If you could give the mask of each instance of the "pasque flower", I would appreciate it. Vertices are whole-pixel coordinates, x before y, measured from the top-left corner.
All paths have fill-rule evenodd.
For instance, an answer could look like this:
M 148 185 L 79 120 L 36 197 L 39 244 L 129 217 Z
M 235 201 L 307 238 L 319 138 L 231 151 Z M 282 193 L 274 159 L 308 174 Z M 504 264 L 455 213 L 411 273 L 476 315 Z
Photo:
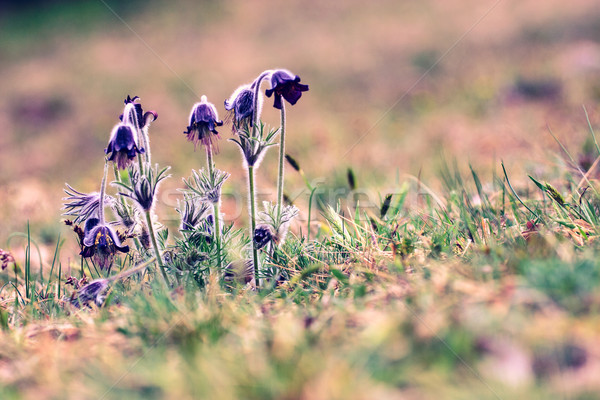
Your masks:
M 274 93 L 274 107 L 278 109 L 282 109 L 282 104 L 281 99 L 282 97 L 292 105 L 296 104 L 303 92 L 310 90 L 308 86 L 300 83 L 301 80 L 299 76 L 293 74 L 289 71 L 284 69 L 274 70 L 269 79 L 271 85 L 271 89 L 267 89 L 265 93 L 267 97 L 271 97 Z
M 120 123 L 113 128 L 107 148 L 105 150 L 105 154 L 110 154 L 108 160 L 116 163 L 119 169 L 125 169 L 131 164 L 136 155 L 144 153 L 145 149 L 139 147 L 137 136 L 134 128 L 131 124 L 125 123 Z
M 134 129 L 138 142 L 145 150 L 145 156 L 144 158 L 146 162 L 151 162 L 150 151 L 150 145 L 148 131 L 151 122 L 155 121 L 158 117 L 158 114 L 154 111 L 149 111 L 145 112 L 139 102 L 139 97 L 137 96 L 132 97 L 128 96 L 124 101 L 125 106 L 123 113 L 120 117 L 120 120 L 125 123 L 130 124 Z
M 100 219 L 96 218 L 87 218 L 84 231 L 83 248 L 80 254 L 84 257 L 93 257 L 93 259 L 99 266 L 101 270 L 106 267 L 110 268 L 116 251 L 127 253 L 130 248 L 126 245 L 122 245 L 118 235 L 109 225 L 100 223 Z
M 230 112 L 230 118 L 232 119 L 234 129 L 238 130 L 245 126 L 253 126 L 255 102 L 254 103 L 255 88 L 256 82 L 252 84 L 246 84 L 239 87 L 233 92 L 229 99 L 225 101 L 225 109 Z M 261 112 L 263 99 L 262 94 L 259 92 L 256 106 L 258 115 L 259 117 Z
M 71 295 L 70 304 L 80 309 L 83 305 L 89 307 L 92 302 L 99 308 L 103 305 L 108 287 L 108 279 L 98 279 L 80 288 Z
M 189 125 L 184 133 L 187 137 L 188 141 L 194 142 L 195 149 L 199 141 L 207 148 L 212 148 L 214 138 L 219 138 L 216 126 L 223 126 L 223 121 L 219 121 L 217 111 L 215 106 L 207 101 L 207 97 L 203 95 L 200 102 L 194 105 L 190 114 L 189 121 Z
M 131 124 L 138 129 L 142 129 L 150 125 L 150 123 L 154 121 L 158 118 L 158 114 L 154 111 L 148 111 L 144 113 L 142 106 L 138 101 L 140 97 L 136 96 L 132 98 L 128 95 L 124 101 L 125 107 L 124 114 L 120 116 L 120 120 L 127 123 L 127 122 Z
M 265 224 L 261 224 L 256 227 L 253 239 L 254 243 L 258 249 L 262 248 L 272 240 L 273 240 L 273 228 L 269 225 Z
M 292 220 L 298 216 L 299 212 L 298 208 L 296 206 L 290 205 L 285 206 L 280 209 L 269 202 L 263 202 L 264 209 L 265 210 L 259 213 L 259 219 L 261 223 L 256 229 L 254 233 L 254 241 L 262 247 L 271 240 L 275 245 L 279 245 L 284 242 Z

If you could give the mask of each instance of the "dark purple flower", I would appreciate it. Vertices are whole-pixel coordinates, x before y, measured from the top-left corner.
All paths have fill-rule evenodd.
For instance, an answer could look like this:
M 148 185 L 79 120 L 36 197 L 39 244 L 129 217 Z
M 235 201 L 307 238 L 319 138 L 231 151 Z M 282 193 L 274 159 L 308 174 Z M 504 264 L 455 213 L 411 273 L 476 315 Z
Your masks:
M 80 253 L 83 257 L 93 257 L 94 262 L 98 264 L 101 269 L 107 268 L 110 269 L 114 258 L 114 254 L 118 251 L 125 253 L 129 252 L 129 247 L 122 244 L 116 232 L 109 226 L 105 224 L 101 224 L 98 218 L 89 218 L 86 222 L 84 231 L 83 248 Z
M 300 77 L 291 73 L 290 71 L 281 69 L 272 73 L 270 78 L 271 88 L 265 91 L 266 96 L 271 97 L 274 93 L 274 107 L 278 109 L 282 108 L 281 98 L 282 97 L 292 105 L 296 104 L 303 92 L 310 90 L 308 86 L 300 83 Z
M 149 111 L 144 113 L 143 109 L 141 105 L 138 101 L 140 97 L 136 96 L 132 98 L 128 95 L 124 101 L 125 107 L 124 115 L 125 114 L 129 117 L 123 122 L 128 122 L 134 126 L 139 129 L 143 129 L 158 118 L 158 114 L 154 111 Z M 120 117 L 120 120 L 123 121 L 123 113 Z
M 111 153 L 109 160 L 116 163 L 119 169 L 124 169 L 129 166 L 137 154 L 144 153 L 144 148 L 139 148 L 137 137 L 132 126 L 126 123 L 121 123 L 114 127 L 107 147 L 105 150 L 105 154 Z
M 270 242 L 273 238 L 273 230 L 271 226 L 266 224 L 262 224 L 257 226 L 254 232 L 254 236 L 253 240 L 255 244 L 257 249 L 259 249 L 263 247 Z
M 244 126 L 248 126 L 252 127 L 253 123 L 254 103 L 254 95 L 255 89 L 254 85 L 247 84 L 239 87 L 233 92 L 229 99 L 225 101 L 225 109 L 230 112 L 230 117 L 233 121 L 233 125 L 234 129 L 239 129 Z M 258 106 L 258 116 L 260 116 L 263 99 L 259 91 Z
M 213 104 L 208 102 L 206 96 L 202 96 L 201 101 L 193 106 L 189 119 L 189 125 L 184 133 L 189 141 L 194 142 L 195 150 L 199 141 L 207 148 L 213 148 L 213 138 L 219 138 L 216 126 L 223 126 L 223 121 L 219 121 L 216 108 Z M 219 150 L 215 148 L 215 153 Z

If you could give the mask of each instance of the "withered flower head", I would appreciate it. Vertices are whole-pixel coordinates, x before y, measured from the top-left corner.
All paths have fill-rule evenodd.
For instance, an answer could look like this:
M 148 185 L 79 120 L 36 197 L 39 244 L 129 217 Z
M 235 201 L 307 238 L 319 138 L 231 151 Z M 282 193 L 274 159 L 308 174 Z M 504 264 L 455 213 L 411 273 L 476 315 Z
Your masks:
M 215 106 L 207 101 L 207 97 L 203 95 L 200 102 L 194 105 L 190 114 L 189 121 L 189 125 L 184 133 L 187 137 L 188 140 L 194 143 L 195 150 L 199 141 L 207 148 L 212 148 L 214 138 L 219 138 L 216 128 L 218 126 L 223 126 L 223 121 L 218 120 L 218 113 Z
M 84 257 L 93 257 L 94 262 L 98 264 L 101 269 L 110 268 L 112 264 L 116 251 L 127 253 L 129 249 L 128 245 L 123 245 L 115 231 L 109 226 L 105 224 L 100 224 L 98 218 L 90 218 L 86 221 L 84 233 L 83 248 L 80 254 Z
M 131 164 L 136 155 L 144 153 L 144 148 L 140 148 L 138 143 L 137 136 L 132 125 L 127 123 L 122 123 L 116 125 L 113 129 L 107 148 L 105 150 L 105 154 L 111 153 L 109 159 L 117 164 L 118 169 L 125 169 Z
M 274 107 L 278 109 L 282 109 L 282 104 L 281 99 L 282 97 L 292 105 L 295 105 L 304 92 L 309 90 L 308 85 L 302 84 L 300 82 L 300 77 L 291 73 L 290 71 L 284 69 L 280 69 L 273 72 L 270 77 L 271 89 L 267 89 L 265 93 L 267 97 L 271 97 L 274 93 Z

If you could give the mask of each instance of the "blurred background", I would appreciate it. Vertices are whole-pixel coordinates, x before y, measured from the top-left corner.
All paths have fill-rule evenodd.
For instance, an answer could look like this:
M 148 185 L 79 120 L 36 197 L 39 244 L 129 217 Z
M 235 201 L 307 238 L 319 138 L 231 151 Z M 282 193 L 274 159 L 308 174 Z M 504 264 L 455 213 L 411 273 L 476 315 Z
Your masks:
M 127 95 L 140 95 L 144 109 L 157 111 L 160 117 L 150 128 L 154 162 L 172 166 L 172 177 L 164 186 L 157 212 L 167 221 L 174 217 L 174 192 L 191 171 L 205 165 L 204 153 L 194 149 L 183 134 L 191 107 L 205 93 L 224 119 L 223 102 L 239 84 L 251 82 L 262 70 L 280 67 L 296 72 L 311 88 L 294 107 L 288 107 L 287 151 L 297 159 L 309 179 L 331 188 L 344 187 L 347 168 L 353 168 L 359 185 L 381 193 L 412 175 L 434 184 L 445 157 L 466 169 L 470 163 L 489 181 L 503 159 L 518 182 L 521 172 L 553 169 L 559 149 L 548 128 L 578 157 L 585 159 L 590 137 L 583 106 L 587 107 L 593 127 L 600 119 L 600 10 L 596 0 L 502 0 L 411 1 L 397 0 L 324 2 L 311 0 L 269 1 L 142 1 L 88 0 L 73 1 L 0 2 L 0 246 L 13 231 L 24 231 L 28 219 L 36 236 L 49 245 L 66 229 L 60 222 L 64 182 L 86 192 L 99 190 L 105 146 Z M 245 194 L 245 178 L 237 148 L 229 141 L 231 129 L 223 126 L 216 167 L 232 172 L 225 189 L 234 197 Z M 266 198 L 274 198 L 277 152 L 271 149 L 258 172 L 258 184 Z M 288 166 L 286 190 L 300 208 L 306 209 L 303 180 Z M 262 119 L 276 126 L 280 116 L 266 98 Z M 234 217 L 245 213 L 226 205 L 225 212 Z

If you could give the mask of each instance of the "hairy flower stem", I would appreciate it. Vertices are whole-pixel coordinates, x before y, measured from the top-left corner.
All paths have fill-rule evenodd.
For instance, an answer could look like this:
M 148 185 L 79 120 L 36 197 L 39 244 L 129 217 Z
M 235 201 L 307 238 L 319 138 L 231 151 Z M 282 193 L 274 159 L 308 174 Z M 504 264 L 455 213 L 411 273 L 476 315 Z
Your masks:
M 253 256 L 253 260 L 255 280 L 256 287 L 258 288 L 259 284 L 259 280 L 258 276 L 259 272 L 259 266 L 258 251 L 256 243 L 253 239 L 256 226 L 256 209 L 255 198 L 254 175 L 254 166 L 248 166 L 248 174 L 250 210 L 250 239 L 252 244 Z
M 219 210 L 219 204 L 220 200 L 213 204 L 213 210 L 214 232 L 215 241 L 217 249 L 217 265 L 220 270 L 222 266 L 221 255 L 221 236 L 219 218 L 220 211 Z M 208 168 L 211 179 L 213 179 L 214 171 L 214 162 L 213 158 L 212 145 L 206 146 Z
M 283 198 L 284 176 L 284 169 L 285 147 L 285 130 L 286 120 L 285 105 L 282 100 L 280 129 L 279 158 L 278 180 L 277 205 L 277 218 L 279 219 L 281 216 L 281 212 L 283 205 Z
M 254 178 L 254 165 L 248 165 L 248 178 L 249 186 L 250 208 L 250 219 L 251 223 L 250 228 L 250 239 L 252 243 L 255 284 L 258 289 L 259 286 L 259 263 L 257 246 L 253 238 L 256 226 L 256 212 Z M 272 71 L 265 71 L 254 81 L 253 112 L 252 137 L 254 138 L 258 136 L 258 124 L 259 120 L 258 115 L 258 101 L 261 83 Z
M 255 84 L 253 100 L 253 114 L 252 118 L 253 120 L 252 133 L 252 137 L 256 137 L 258 130 L 258 120 L 259 122 L 258 113 L 258 101 L 260 89 L 261 82 L 272 72 L 270 71 L 265 71 L 256 79 Z
M 103 177 L 101 183 L 99 203 L 98 218 L 101 225 L 105 224 L 104 209 L 104 199 L 106 187 L 107 174 L 108 170 L 108 162 L 105 158 L 105 161 L 103 173 Z
M 163 261 L 156 238 L 152 222 L 150 210 L 146 210 L 145 212 L 147 225 L 149 230 L 149 234 L 155 251 L 156 260 L 158 264 L 164 279 L 167 285 L 167 287 L 170 286 L 170 283 L 164 267 Z
M 121 176 L 117 167 L 113 162 L 113 170 L 116 182 L 122 183 L 122 181 Z M 139 252 L 140 251 L 144 248 L 143 247 L 137 237 L 133 238 L 135 245 Z M 127 207 L 127 202 L 124 196 L 119 196 L 121 203 L 123 207 Z
M 117 182 L 122 183 L 121 175 L 120 174 L 116 164 L 113 163 L 113 171 L 115 179 Z M 126 201 L 124 197 L 125 196 L 119 196 L 121 203 L 124 207 L 126 205 Z
M 146 127 L 140 129 L 141 136 L 145 151 L 144 158 L 145 156 L 145 161 L 150 164 L 151 160 L 151 153 L 149 141 L 148 128 Z
M 144 172 L 143 162 L 140 156 L 138 154 L 137 160 L 138 158 L 138 165 L 140 174 L 141 176 Z

